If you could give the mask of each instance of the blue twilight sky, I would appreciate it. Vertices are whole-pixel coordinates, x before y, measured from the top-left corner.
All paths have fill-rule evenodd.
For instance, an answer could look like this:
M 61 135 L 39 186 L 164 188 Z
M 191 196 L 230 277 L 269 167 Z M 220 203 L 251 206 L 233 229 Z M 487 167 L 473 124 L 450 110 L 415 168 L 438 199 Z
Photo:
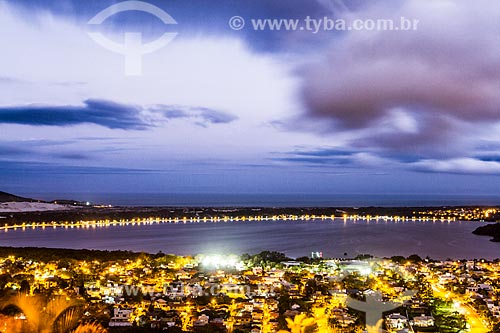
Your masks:
M 128 2 L 129 6 L 152 6 L 169 14 L 178 24 L 166 24 L 151 14 L 136 10 L 116 13 L 99 25 L 87 24 L 96 14 L 121 1 L 95 0 L 0 0 L 0 190 L 18 193 L 118 192 L 287 193 L 386 193 L 497 194 L 500 187 L 500 7 L 499 1 L 405 0 L 390 1 L 334 0 L 149 0 L 142 3 Z M 110 51 L 90 38 L 94 32 L 118 45 L 123 45 L 125 33 L 141 34 L 142 43 L 153 43 L 165 33 L 178 33 L 169 44 L 141 57 L 142 75 L 126 75 L 124 55 Z M 392 19 L 398 25 L 402 18 L 418 21 L 417 30 L 325 30 L 327 20 L 345 20 L 347 27 L 356 20 Z M 294 19 L 300 24 L 296 31 L 256 31 L 253 26 L 256 19 Z M 233 30 L 228 23 L 236 15 L 247 21 L 242 30 Z M 304 25 L 306 16 L 319 22 L 317 34 Z

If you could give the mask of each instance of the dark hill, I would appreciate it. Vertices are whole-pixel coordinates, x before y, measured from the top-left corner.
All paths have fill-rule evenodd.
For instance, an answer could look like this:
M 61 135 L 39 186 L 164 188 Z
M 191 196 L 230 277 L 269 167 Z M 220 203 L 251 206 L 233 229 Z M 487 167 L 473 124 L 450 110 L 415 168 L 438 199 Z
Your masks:
M 492 223 L 487 225 L 479 227 L 473 231 L 473 234 L 480 235 L 489 236 L 493 237 L 490 241 L 496 242 L 500 242 L 500 223 Z
M 0 191 L 0 202 L 38 202 L 38 200 L 31 199 L 29 198 L 25 198 L 11 194 L 4 192 Z

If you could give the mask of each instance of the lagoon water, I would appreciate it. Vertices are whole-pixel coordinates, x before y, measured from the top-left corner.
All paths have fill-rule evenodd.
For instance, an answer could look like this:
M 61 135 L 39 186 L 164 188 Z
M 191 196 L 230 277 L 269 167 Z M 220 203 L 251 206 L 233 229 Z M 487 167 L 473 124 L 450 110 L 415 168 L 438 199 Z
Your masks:
M 192 255 L 200 253 L 257 253 L 264 250 L 271 250 L 283 252 L 292 257 L 307 256 L 313 251 L 322 251 L 326 257 L 344 257 L 344 252 L 350 257 L 367 253 L 378 256 L 385 256 L 418 254 L 423 257 L 427 256 L 437 259 L 463 259 L 482 258 L 489 259 L 500 258 L 500 243 L 489 242 L 489 237 L 472 235 L 472 231 L 479 226 L 480 222 L 466 222 L 374 221 L 356 221 L 337 219 L 333 221 L 282 221 L 210 222 L 166 223 L 147 225 L 137 225 L 100 227 L 87 229 L 70 229 L 57 228 L 14 230 L 0 233 L 0 246 L 72 248 L 76 249 L 85 248 L 95 249 L 144 251 L 154 253 L 159 251 L 184 255 Z

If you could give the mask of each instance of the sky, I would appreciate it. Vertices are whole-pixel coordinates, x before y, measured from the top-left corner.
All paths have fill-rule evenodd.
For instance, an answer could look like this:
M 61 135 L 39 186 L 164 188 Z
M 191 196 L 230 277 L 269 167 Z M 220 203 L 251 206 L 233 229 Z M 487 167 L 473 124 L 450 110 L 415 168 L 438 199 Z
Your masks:
M 439 194 L 495 195 L 500 187 L 500 9 L 499 1 L 403 0 L 392 1 L 330 0 L 221 0 L 217 1 L 187 0 L 110 1 L 102 0 L 0 0 L 0 190 L 21 194 L 34 193 L 194 193 Z M 392 20 L 399 25 L 403 19 L 416 22 L 414 29 L 344 29 L 340 23 L 350 26 L 356 21 Z M 297 29 L 256 29 L 254 23 L 258 19 L 298 20 Z M 125 36 L 137 38 L 147 52 L 139 55 L 141 49 Z M 328 19 L 339 23 L 338 29 L 327 28 Z M 127 67 L 127 58 L 135 65 Z

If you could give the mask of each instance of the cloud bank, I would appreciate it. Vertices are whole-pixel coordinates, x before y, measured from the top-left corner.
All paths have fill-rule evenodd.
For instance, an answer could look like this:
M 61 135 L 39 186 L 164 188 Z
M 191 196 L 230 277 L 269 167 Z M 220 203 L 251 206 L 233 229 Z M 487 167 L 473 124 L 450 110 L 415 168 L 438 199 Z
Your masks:
M 382 156 L 403 160 L 448 160 L 461 157 L 460 163 L 446 163 L 446 167 L 427 167 L 428 170 L 447 172 L 455 167 L 462 171 L 475 170 L 487 172 L 496 172 L 495 168 L 486 167 L 470 157 L 476 154 L 477 143 L 486 137 L 492 126 L 500 122 L 500 46 L 499 40 L 500 3 L 493 1 L 462 2 L 444 0 L 440 1 L 407 0 L 399 3 L 398 8 L 394 9 L 394 4 L 376 2 L 360 11 L 351 14 L 353 18 L 393 18 L 397 21 L 401 16 L 420 20 L 417 31 L 363 31 L 347 32 L 341 40 L 335 42 L 327 54 L 302 69 L 302 100 L 306 110 L 303 120 L 315 120 L 321 123 L 317 128 L 318 133 L 348 134 L 351 148 L 378 153 Z M 421 162 L 420 166 L 425 168 L 428 163 Z M 462 167 L 470 162 L 470 168 Z
M 204 108 L 161 105 L 152 108 L 121 104 L 104 100 L 88 99 L 80 106 L 73 106 L 69 105 L 61 106 L 39 105 L 0 107 L 0 124 L 15 124 L 35 126 L 73 126 L 83 124 L 96 124 L 110 129 L 143 130 L 155 126 L 155 122 L 150 118 L 146 117 L 147 113 L 156 116 L 156 120 L 163 121 L 175 119 L 194 119 L 197 125 L 206 126 L 210 124 L 217 124 L 230 123 L 238 118 L 220 111 Z

